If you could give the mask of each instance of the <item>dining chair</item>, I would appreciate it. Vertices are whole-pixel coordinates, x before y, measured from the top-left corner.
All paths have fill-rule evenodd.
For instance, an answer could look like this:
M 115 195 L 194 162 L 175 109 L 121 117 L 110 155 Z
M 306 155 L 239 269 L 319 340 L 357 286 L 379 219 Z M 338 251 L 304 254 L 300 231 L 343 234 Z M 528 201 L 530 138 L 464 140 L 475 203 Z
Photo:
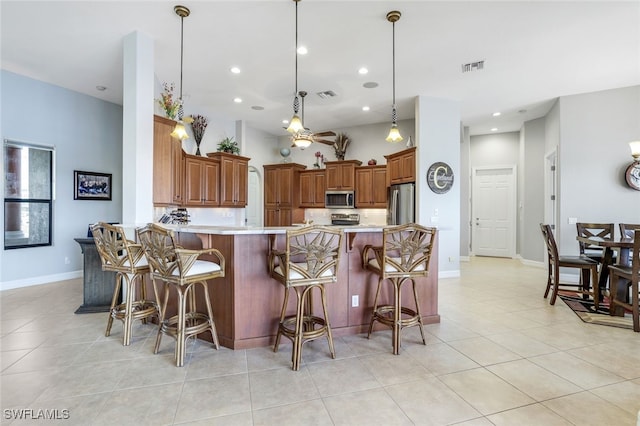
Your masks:
M 585 237 L 614 238 L 614 223 L 582 223 L 580 222 L 576 224 L 577 228 L 577 235 Z M 584 242 L 579 241 L 579 245 L 580 255 L 585 256 L 598 262 L 598 263 L 602 263 L 604 255 L 604 251 L 602 247 L 595 246 Z
M 102 270 L 116 272 L 116 282 L 111 302 L 105 336 L 110 336 L 113 320 L 117 319 L 123 322 L 123 346 L 129 346 L 132 335 L 133 320 L 141 320 L 145 323 L 149 318 L 158 317 L 159 313 L 157 293 L 154 300 L 147 299 L 145 277 L 150 270 L 141 245 L 127 239 L 123 227 L 102 222 L 97 222 L 91 229 L 95 244 L 101 259 Z M 122 303 L 118 303 L 122 291 L 124 291 L 124 299 Z
M 621 235 L 621 237 L 625 237 L 632 238 L 635 230 L 640 230 L 640 224 L 620 223 L 619 222 L 619 227 Z
M 279 250 L 275 247 L 275 234 L 273 238 L 268 257 L 268 265 L 270 276 L 284 286 L 284 298 L 273 351 L 277 352 L 282 335 L 292 340 L 292 368 L 295 372 L 300 368 L 302 347 L 305 342 L 326 336 L 331 357 L 336 358 L 326 301 L 325 284 L 336 283 L 343 236 L 343 231 L 337 228 L 314 225 L 286 231 L 284 250 Z M 313 314 L 313 291 L 319 293 L 323 314 L 323 318 Z M 296 298 L 296 310 L 294 315 L 286 315 L 290 293 L 294 293 Z
M 633 330 L 640 333 L 640 304 L 639 300 L 640 262 L 640 228 L 634 230 L 633 236 L 634 240 L 630 265 L 625 265 L 617 264 L 609 267 L 610 277 L 610 300 L 611 306 L 610 313 L 614 312 L 613 306 L 618 305 L 632 312 L 633 322 Z M 628 286 L 631 291 L 631 296 L 629 301 L 618 299 L 618 287 L 621 278 L 628 280 Z M 626 294 L 628 295 L 628 289 Z
M 163 333 L 176 339 L 175 352 L 176 366 L 183 367 L 187 340 L 207 331 L 211 332 L 215 349 L 220 348 L 216 331 L 207 281 L 225 276 L 225 257 L 215 248 L 200 250 L 184 249 L 178 245 L 173 231 L 152 223 L 136 230 L 138 239 L 141 243 L 151 270 L 154 287 L 156 289 L 156 281 L 164 282 L 164 300 L 160 307 L 160 324 L 153 353 L 158 353 Z M 177 296 L 177 314 L 166 318 L 170 289 L 174 289 Z M 202 286 L 206 312 L 197 312 L 195 289 L 197 283 Z M 200 258 L 206 255 L 206 259 Z
M 414 326 L 419 327 L 423 343 L 426 345 L 419 299 L 415 279 L 429 276 L 429 265 L 437 230 L 412 223 L 383 228 L 383 246 L 364 245 L 362 252 L 363 268 L 372 272 L 378 276 L 378 282 L 368 334 L 369 338 L 373 329 L 374 322 L 378 321 L 392 329 L 392 343 L 394 356 L 399 354 L 401 343 L 401 333 L 403 328 Z M 393 297 L 393 304 L 387 304 L 379 305 L 379 299 L 383 282 L 388 282 L 392 285 Z M 402 306 L 401 288 L 407 281 L 412 284 L 413 302 L 416 307 Z
M 558 249 L 550 224 L 540 224 L 540 226 L 547 250 L 548 276 L 546 289 L 544 295 L 546 299 L 551 289 L 553 289 L 550 301 L 550 305 L 554 305 L 561 286 L 563 290 L 573 289 L 572 291 L 582 294 L 584 298 L 589 295 L 593 297 L 595 308 L 598 309 L 599 305 L 598 266 L 598 262 L 584 255 L 574 256 L 559 256 Z M 570 268 L 579 269 L 581 274 L 581 282 L 577 284 L 560 282 L 560 268 Z

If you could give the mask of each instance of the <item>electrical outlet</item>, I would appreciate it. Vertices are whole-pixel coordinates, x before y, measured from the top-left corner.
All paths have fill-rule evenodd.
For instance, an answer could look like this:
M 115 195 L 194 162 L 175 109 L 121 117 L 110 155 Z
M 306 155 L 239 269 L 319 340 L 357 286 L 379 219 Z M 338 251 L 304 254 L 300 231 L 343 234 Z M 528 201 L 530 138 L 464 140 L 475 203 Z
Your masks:
M 358 307 L 359 305 L 359 295 L 352 295 L 352 307 Z
M 65 260 L 65 264 L 70 264 L 70 260 L 69 257 L 65 257 L 64 262 Z

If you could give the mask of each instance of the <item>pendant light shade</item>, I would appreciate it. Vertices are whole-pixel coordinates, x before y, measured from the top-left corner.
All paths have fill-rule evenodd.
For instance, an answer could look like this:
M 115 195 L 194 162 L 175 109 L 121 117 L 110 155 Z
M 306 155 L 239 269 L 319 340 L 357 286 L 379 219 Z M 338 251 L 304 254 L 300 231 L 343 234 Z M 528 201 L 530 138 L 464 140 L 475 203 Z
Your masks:
M 180 60 L 180 90 L 178 116 L 178 121 L 171 135 L 173 137 L 183 140 L 187 139 L 189 137 L 184 126 L 183 116 L 184 112 L 183 107 L 183 94 L 182 90 L 183 70 L 183 57 L 184 43 L 183 39 L 184 29 L 184 18 L 190 16 L 190 11 L 187 7 L 179 5 L 174 6 L 174 11 L 181 19 L 181 37 Z
M 298 46 L 298 2 L 301 0 L 293 0 L 295 3 L 295 72 L 295 93 L 293 103 L 293 108 L 294 114 L 292 118 L 289 123 L 287 131 L 294 134 L 305 129 L 304 128 L 302 121 L 298 115 L 299 109 L 300 104 L 298 96 L 298 52 L 297 54 Z
M 403 139 L 397 127 L 397 116 L 395 94 L 395 24 L 400 18 L 402 14 L 398 11 L 391 11 L 386 16 L 387 20 L 392 23 L 392 68 L 393 90 L 392 113 L 392 123 L 390 131 L 385 141 L 394 143 L 402 141 Z

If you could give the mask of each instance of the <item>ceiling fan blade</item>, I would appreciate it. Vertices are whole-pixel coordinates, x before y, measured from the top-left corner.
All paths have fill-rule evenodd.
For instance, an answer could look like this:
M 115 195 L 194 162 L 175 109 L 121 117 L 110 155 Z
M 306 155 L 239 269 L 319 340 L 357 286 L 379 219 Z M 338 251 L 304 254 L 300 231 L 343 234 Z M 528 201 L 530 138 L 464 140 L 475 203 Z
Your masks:
M 320 132 L 313 134 L 316 136 L 321 137 L 332 136 L 336 136 L 336 133 L 332 131 L 326 131 L 324 132 Z
M 336 143 L 335 142 L 322 139 L 316 139 L 313 141 L 320 143 L 332 146 Z

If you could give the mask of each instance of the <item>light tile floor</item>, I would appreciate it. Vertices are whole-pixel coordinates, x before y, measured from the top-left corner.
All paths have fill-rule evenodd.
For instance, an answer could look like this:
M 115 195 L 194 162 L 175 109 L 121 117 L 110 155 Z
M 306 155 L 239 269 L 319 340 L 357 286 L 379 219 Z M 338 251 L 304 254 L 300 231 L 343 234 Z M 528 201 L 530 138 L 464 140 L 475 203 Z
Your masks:
M 640 334 L 629 330 L 585 324 L 560 301 L 552 307 L 542 297 L 546 271 L 513 260 L 475 258 L 462 265 L 462 278 L 439 281 L 439 309 L 442 323 L 426 326 L 427 346 L 421 344 L 416 327 L 405 331 L 401 355 L 391 356 L 391 339 L 389 331 L 376 332 L 369 341 L 363 334 L 336 338 L 337 359 L 330 360 L 324 339 L 304 345 L 303 365 L 298 373 L 290 370 L 290 347 L 282 347 L 277 354 L 266 348 L 234 351 L 224 348 L 216 352 L 208 342 L 191 342 L 184 368 L 173 366 L 173 340 L 165 337 L 159 355 L 152 354 L 155 326 L 137 324 L 130 347 L 122 347 L 122 327 L 116 322 L 111 337 L 104 337 L 107 313 L 76 315 L 72 313 L 83 302 L 80 279 L 0 292 L 1 400 L 3 425 L 31 423 L 12 419 L 12 409 L 57 410 L 60 417 L 68 412 L 69 418 L 55 423 L 86 425 L 154 425 L 177 424 L 212 425 L 452 425 L 636 425 L 640 402 Z

